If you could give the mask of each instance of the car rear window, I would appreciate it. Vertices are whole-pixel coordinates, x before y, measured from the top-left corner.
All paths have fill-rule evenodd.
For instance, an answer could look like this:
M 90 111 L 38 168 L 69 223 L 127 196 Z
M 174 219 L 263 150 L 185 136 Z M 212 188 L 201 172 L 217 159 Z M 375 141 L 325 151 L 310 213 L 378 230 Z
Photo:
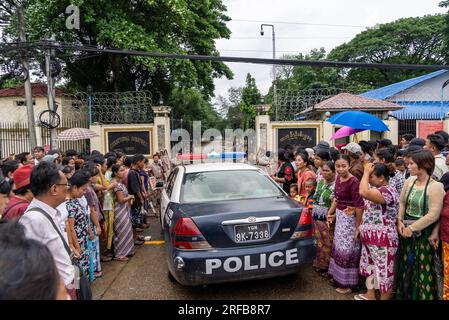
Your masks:
M 208 202 L 215 201 L 234 200 L 252 198 L 259 198 L 274 197 L 282 195 L 280 188 L 262 172 L 255 170 L 235 170 L 231 171 L 217 171 L 193 173 L 186 174 L 183 184 L 181 194 L 181 203 Z

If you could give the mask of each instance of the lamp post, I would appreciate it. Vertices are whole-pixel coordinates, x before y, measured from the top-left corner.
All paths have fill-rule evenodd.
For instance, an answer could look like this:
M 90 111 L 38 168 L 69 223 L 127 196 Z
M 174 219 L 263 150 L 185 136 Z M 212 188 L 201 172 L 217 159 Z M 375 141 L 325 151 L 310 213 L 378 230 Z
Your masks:
M 276 59 L 275 42 L 275 29 L 273 24 L 261 24 L 261 28 L 260 32 L 261 36 L 264 36 L 264 32 L 263 28 L 264 26 L 273 28 L 272 29 L 272 38 L 273 56 L 273 60 Z M 273 104 L 275 104 L 275 107 L 276 121 L 278 117 L 277 115 L 277 111 L 276 92 L 276 73 L 275 66 L 273 63 L 273 76 L 274 80 L 273 85 Z
M 89 122 L 89 129 L 92 125 L 92 93 L 93 89 L 91 85 L 90 84 L 87 86 L 88 98 L 88 104 Z

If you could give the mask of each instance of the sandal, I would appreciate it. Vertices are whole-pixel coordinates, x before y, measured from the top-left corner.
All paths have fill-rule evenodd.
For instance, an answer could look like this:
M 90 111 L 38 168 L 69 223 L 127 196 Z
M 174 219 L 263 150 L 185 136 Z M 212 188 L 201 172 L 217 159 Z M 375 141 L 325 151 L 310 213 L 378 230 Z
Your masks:
M 102 277 L 102 272 L 95 272 L 94 275 L 95 278 L 99 278 Z
M 112 261 L 113 258 L 109 256 L 101 256 L 100 261 L 103 262 L 108 262 Z
M 134 243 L 134 244 L 139 246 L 144 244 L 144 241 L 139 240 L 135 240 Z
M 369 299 L 365 296 L 362 294 L 358 294 L 354 296 L 354 299 L 357 300 L 372 300 L 370 299 Z
M 127 256 L 123 256 L 121 257 L 115 257 L 114 260 L 123 262 L 125 261 L 129 261 L 129 258 L 125 257 Z
M 352 293 L 352 290 L 349 288 L 336 288 L 336 292 L 340 293 L 341 294 L 348 294 Z

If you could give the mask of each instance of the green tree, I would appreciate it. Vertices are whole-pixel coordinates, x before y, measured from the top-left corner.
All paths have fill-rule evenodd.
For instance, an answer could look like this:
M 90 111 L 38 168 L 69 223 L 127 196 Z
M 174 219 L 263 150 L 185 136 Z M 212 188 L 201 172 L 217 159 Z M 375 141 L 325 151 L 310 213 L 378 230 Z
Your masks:
M 177 87 L 172 92 L 168 101 L 168 105 L 172 106 L 172 110 L 170 117 L 176 121 L 174 124 L 179 126 L 180 121 L 182 118 L 183 128 L 187 129 L 191 132 L 193 121 L 201 121 L 202 129 L 213 128 L 222 129 L 223 121 L 218 112 L 212 106 L 210 102 L 204 99 L 204 97 L 198 89 L 194 88 L 187 88 Z
M 231 19 L 225 15 L 226 9 L 221 0 L 138 0 L 134 1 L 124 0 L 111 1 L 107 0 L 24 0 L 28 37 L 30 41 L 49 39 L 52 34 L 56 40 L 93 46 L 99 46 L 170 53 L 215 55 L 219 54 L 215 46 L 215 39 L 229 38 L 230 32 L 225 23 Z M 163 59 L 105 54 L 97 55 L 66 52 L 57 54 L 65 65 L 63 77 L 68 82 L 67 87 L 77 90 L 85 90 L 90 83 L 96 91 L 150 90 L 157 98 L 161 93 L 166 101 L 175 88 L 197 88 L 206 99 L 214 94 L 213 78 L 224 76 L 232 79 L 232 72 L 225 64 L 218 62 L 200 62 L 185 60 Z M 80 8 L 81 30 L 68 30 L 65 25 L 65 8 L 72 3 Z M 11 16 L 11 27 L 5 30 L 5 36 L 11 39 L 17 39 L 16 20 Z M 0 16 L 5 16 L 9 13 L 0 5 Z
M 449 16 L 449 12 L 445 14 L 445 24 L 443 32 L 443 52 L 447 53 L 446 54 L 446 62 L 449 61 Z M 449 6 L 449 0 L 445 0 L 445 1 L 440 2 L 439 6 L 442 7 L 448 8 Z
M 443 48 L 444 31 L 446 26 L 444 15 L 428 15 L 421 17 L 400 19 L 391 23 L 381 24 L 360 33 L 349 42 L 335 48 L 328 55 L 328 60 L 370 63 L 415 64 L 444 64 L 446 60 L 446 54 Z M 378 87 L 383 86 L 427 73 L 429 71 L 411 70 L 397 70 L 353 68 L 339 71 L 348 82 L 358 83 Z
M 379 25 L 362 32 L 350 41 L 337 47 L 327 54 L 324 48 L 316 49 L 305 55 L 288 56 L 284 57 L 290 59 L 320 61 L 324 60 L 371 63 L 426 64 L 443 64 L 448 60 L 446 56 L 449 50 L 445 50 L 443 44 L 445 28 L 449 39 L 449 20 L 445 24 L 445 20 L 449 15 L 430 15 L 422 17 L 400 19 L 394 22 Z M 354 68 L 346 69 L 301 66 L 282 66 L 277 68 L 276 87 L 280 96 L 288 91 L 303 95 L 301 101 L 309 106 L 319 102 L 322 96 L 338 93 L 341 88 L 356 93 L 383 86 L 427 73 L 429 71 L 411 70 L 397 70 Z M 270 87 L 266 102 L 273 103 L 273 86 Z M 289 106 L 278 105 L 281 120 L 284 107 L 289 108 Z M 327 89 L 322 92 L 316 89 Z M 298 108 L 297 105 L 290 108 Z M 273 107 L 271 114 L 275 112 Z
M 257 114 L 255 109 L 255 105 L 259 104 L 261 101 L 261 95 L 256 85 L 255 80 L 249 72 L 246 77 L 246 81 L 245 86 L 242 90 L 240 106 L 240 110 L 242 114 L 242 129 L 245 130 L 249 128 L 254 128 L 255 122 L 255 118 Z

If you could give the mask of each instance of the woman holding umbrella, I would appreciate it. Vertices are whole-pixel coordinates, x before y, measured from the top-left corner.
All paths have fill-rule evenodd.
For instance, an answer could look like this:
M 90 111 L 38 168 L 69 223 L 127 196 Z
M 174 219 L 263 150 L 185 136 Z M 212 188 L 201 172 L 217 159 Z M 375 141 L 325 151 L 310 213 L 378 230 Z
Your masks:
M 434 252 L 429 241 L 434 225 L 439 219 L 445 193 L 443 185 L 431 178 L 435 165 L 435 161 L 431 151 L 423 150 L 411 154 L 409 168 L 411 175 L 405 182 L 400 198 L 400 203 L 397 227 L 400 235 L 396 299 L 419 300 L 431 300 L 436 299 L 436 285 L 435 276 L 432 270 Z

